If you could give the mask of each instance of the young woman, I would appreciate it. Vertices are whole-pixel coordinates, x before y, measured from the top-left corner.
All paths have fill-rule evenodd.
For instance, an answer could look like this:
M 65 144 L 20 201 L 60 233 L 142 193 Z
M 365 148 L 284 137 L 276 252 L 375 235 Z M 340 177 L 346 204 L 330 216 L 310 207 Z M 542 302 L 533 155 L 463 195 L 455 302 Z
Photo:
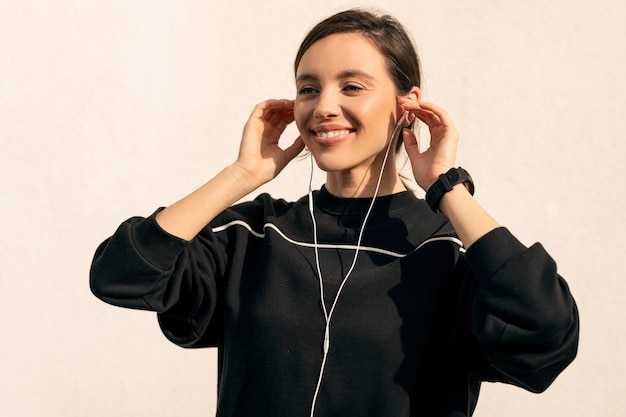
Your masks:
M 239 154 L 235 162 L 189 196 L 149 217 L 129 219 L 97 249 L 91 272 L 91 290 L 101 299 L 114 305 L 156 311 L 164 333 L 171 341 L 185 347 L 213 346 L 219 348 L 219 377 L 218 416 L 471 416 L 482 381 L 502 381 L 536 392 L 543 391 L 577 354 L 578 320 L 575 302 L 552 260 L 539 243 L 527 248 L 489 216 L 472 197 L 473 183 L 468 173 L 454 164 L 458 135 L 446 112 L 438 106 L 420 101 L 418 56 L 404 29 L 394 18 L 353 9 L 327 18 L 311 30 L 302 44 L 295 61 L 296 100 L 268 100 L 256 106 L 244 128 Z M 273 178 L 306 147 L 327 178 L 325 186 L 290 204 L 264 194 L 247 203 L 230 206 Z M 405 146 L 417 184 L 427 192 L 425 202 L 407 191 L 395 167 L 395 150 Z M 421 152 L 410 126 L 418 119 L 427 124 L 431 133 L 431 147 Z M 295 120 L 301 136 L 283 150 L 277 144 L 282 132 Z

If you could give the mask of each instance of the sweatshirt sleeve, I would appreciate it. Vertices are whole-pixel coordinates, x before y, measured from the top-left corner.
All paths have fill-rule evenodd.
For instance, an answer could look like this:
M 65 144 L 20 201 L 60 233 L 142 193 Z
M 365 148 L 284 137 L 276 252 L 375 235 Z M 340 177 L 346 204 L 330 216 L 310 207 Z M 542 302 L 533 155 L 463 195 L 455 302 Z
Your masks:
M 159 322 L 164 333 L 171 341 L 184 347 L 209 346 L 215 345 L 218 335 L 215 313 L 217 305 L 218 279 L 223 271 L 223 257 L 219 253 L 219 246 L 210 241 L 211 236 L 199 236 L 189 242 L 169 234 L 157 224 L 156 213 L 147 218 L 135 217 L 123 222 L 113 235 L 99 246 L 95 253 L 90 272 L 90 288 L 94 295 L 110 304 L 123 307 L 154 311 L 158 313 Z
M 471 332 L 477 343 L 477 348 L 481 352 L 474 364 L 476 371 L 482 379 L 512 383 L 533 392 L 543 392 L 575 357 L 577 352 L 579 330 L 578 313 L 574 300 L 565 281 L 558 275 L 555 263 L 539 243 L 526 249 L 506 228 L 498 228 L 474 243 L 467 251 L 467 261 L 478 282 L 478 289 L 471 308 Z

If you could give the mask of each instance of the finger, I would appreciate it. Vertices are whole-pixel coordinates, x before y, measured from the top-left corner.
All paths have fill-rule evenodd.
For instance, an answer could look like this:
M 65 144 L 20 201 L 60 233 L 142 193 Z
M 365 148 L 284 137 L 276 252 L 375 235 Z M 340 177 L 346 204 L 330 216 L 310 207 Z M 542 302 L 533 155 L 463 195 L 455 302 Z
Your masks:
M 276 106 L 279 100 L 266 100 L 255 105 L 250 117 L 255 118 L 262 119 L 265 113 L 268 109 Z
M 272 125 L 278 126 L 283 123 L 283 120 L 286 120 L 286 125 L 292 122 L 294 117 L 293 106 L 288 103 L 286 105 L 273 107 L 266 109 L 264 113 L 264 120 L 268 121 Z
M 438 124 L 445 126 L 453 126 L 453 123 L 447 111 L 443 108 L 433 103 L 426 102 L 419 103 L 421 109 L 426 113 L 423 114 L 428 114 L 432 120 L 436 120 Z
M 254 108 L 251 114 L 251 118 L 256 118 L 261 119 L 272 110 L 279 109 L 293 109 L 293 101 L 286 99 L 270 99 L 257 104 Z
M 276 113 L 289 112 L 293 111 L 294 103 L 292 100 L 283 99 L 279 100 L 268 100 L 265 107 L 265 111 L 267 114 L 272 113 Z
M 448 126 L 453 126 L 453 123 L 446 110 L 436 104 L 428 102 L 416 102 L 403 97 L 398 97 L 397 102 L 404 110 L 408 110 L 426 124 L 430 127 L 441 126 L 447 127 Z
M 401 97 L 399 97 L 397 101 L 398 103 L 401 107 L 403 111 L 410 111 L 408 112 L 412 113 L 415 111 L 420 109 L 419 105 L 420 104 L 414 101 L 405 99 Z
M 442 121 L 440 117 L 434 112 L 424 108 L 420 107 L 413 110 L 412 114 L 431 128 L 442 125 Z
M 301 136 L 298 136 L 290 146 L 284 149 L 284 153 L 288 161 L 292 160 L 293 159 L 301 153 L 305 146 L 304 143 L 301 138 Z
M 397 103 L 403 107 L 406 109 L 404 110 L 409 110 L 412 108 L 419 108 L 419 103 L 416 101 L 405 98 L 407 97 L 398 96 L 397 99 Z
M 276 109 L 280 108 L 289 109 L 293 109 L 294 104 L 294 100 L 284 99 L 269 99 L 259 104 L 262 105 L 264 109 Z
M 401 107 L 403 111 L 408 111 L 409 113 L 406 118 L 407 125 L 412 123 L 416 117 L 415 112 L 421 110 L 418 102 L 411 100 L 409 100 L 403 97 L 398 97 L 398 103 Z
M 278 126 L 283 118 L 283 114 L 282 112 L 269 110 L 270 111 L 266 111 L 264 118 L 270 125 L 274 126 Z
M 284 131 L 287 126 L 294 121 L 294 114 L 292 110 L 283 110 L 285 111 L 278 112 L 269 119 L 268 122 L 273 125 L 275 129 L 279 130 L 280 132 Z
M 419 144 L 416 136 L 414 132 L 410 129 L 404 128 L 402 134 L 403 132 L 403 142 L 408 155 L 410 159 L 412 159 L 420 154 Z

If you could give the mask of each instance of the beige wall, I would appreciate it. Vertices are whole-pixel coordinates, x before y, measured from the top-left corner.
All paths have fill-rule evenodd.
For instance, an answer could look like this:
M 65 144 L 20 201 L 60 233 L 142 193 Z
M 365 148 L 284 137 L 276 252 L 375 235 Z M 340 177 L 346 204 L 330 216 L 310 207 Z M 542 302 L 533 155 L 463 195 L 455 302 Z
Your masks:
M 324 0 L 312 2 L 243 0 L 228 2 L 189 0 L 0 0 L 0 416 L 211 416 L 215 406 L 215 352 L 211 350 L 182 350 L 161 337 L 153 314 L 109 307 L 95 299 L 88 290 L 88 271 L 94 249 L 128 216 L 150 214 L 157 206 L 166 205 L 205 181 L 235 157 L 241 128 L 255 102 L 272 97 L 293 97 L 291 62 L 304 31 L 323 16 L 358 3 Z M 579 303 L 583 325 L 579 357 L 546 393 L 538 396 L 503 385 L 485 385 L 476 416 L 601 416 L 626 416 L 626 306 L 626 281 L 620 259 L 625 256 L 626 168 L 626 5 L 622 0 L 536 0 L 524 1 L 367 1 L 398 16 L 410 29 L 421 52 L 425 74 L 425 98 L 447 107 L 463 135 L 458 162 L 472 172 L 477 184 L 477 198 L 527 244 L 540 240 L 557 260 Z M 296 163 L 265 189 L 289 199 L 306 192 L 307 161 Z

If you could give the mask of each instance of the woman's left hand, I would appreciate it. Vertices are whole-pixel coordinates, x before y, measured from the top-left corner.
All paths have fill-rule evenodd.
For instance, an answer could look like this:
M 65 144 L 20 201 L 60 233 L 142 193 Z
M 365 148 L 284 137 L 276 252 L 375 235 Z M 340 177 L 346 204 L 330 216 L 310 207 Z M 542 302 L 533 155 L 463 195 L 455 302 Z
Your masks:
M 403 129 L 403 141 L 411 163 L 414 176 L 419 186 L 426 191 L 437 180 L 439 176 L 455 166 L 457 148 L 459 136 L 458 132 L 447 113 L 444 109 L 432 103 L 417 102 L 399 97 L 398 102 L 402 107 L 427 125 L 430 132 L 430 147 L 424 151 L 420 151 L 415 133 L 409 129 Z

